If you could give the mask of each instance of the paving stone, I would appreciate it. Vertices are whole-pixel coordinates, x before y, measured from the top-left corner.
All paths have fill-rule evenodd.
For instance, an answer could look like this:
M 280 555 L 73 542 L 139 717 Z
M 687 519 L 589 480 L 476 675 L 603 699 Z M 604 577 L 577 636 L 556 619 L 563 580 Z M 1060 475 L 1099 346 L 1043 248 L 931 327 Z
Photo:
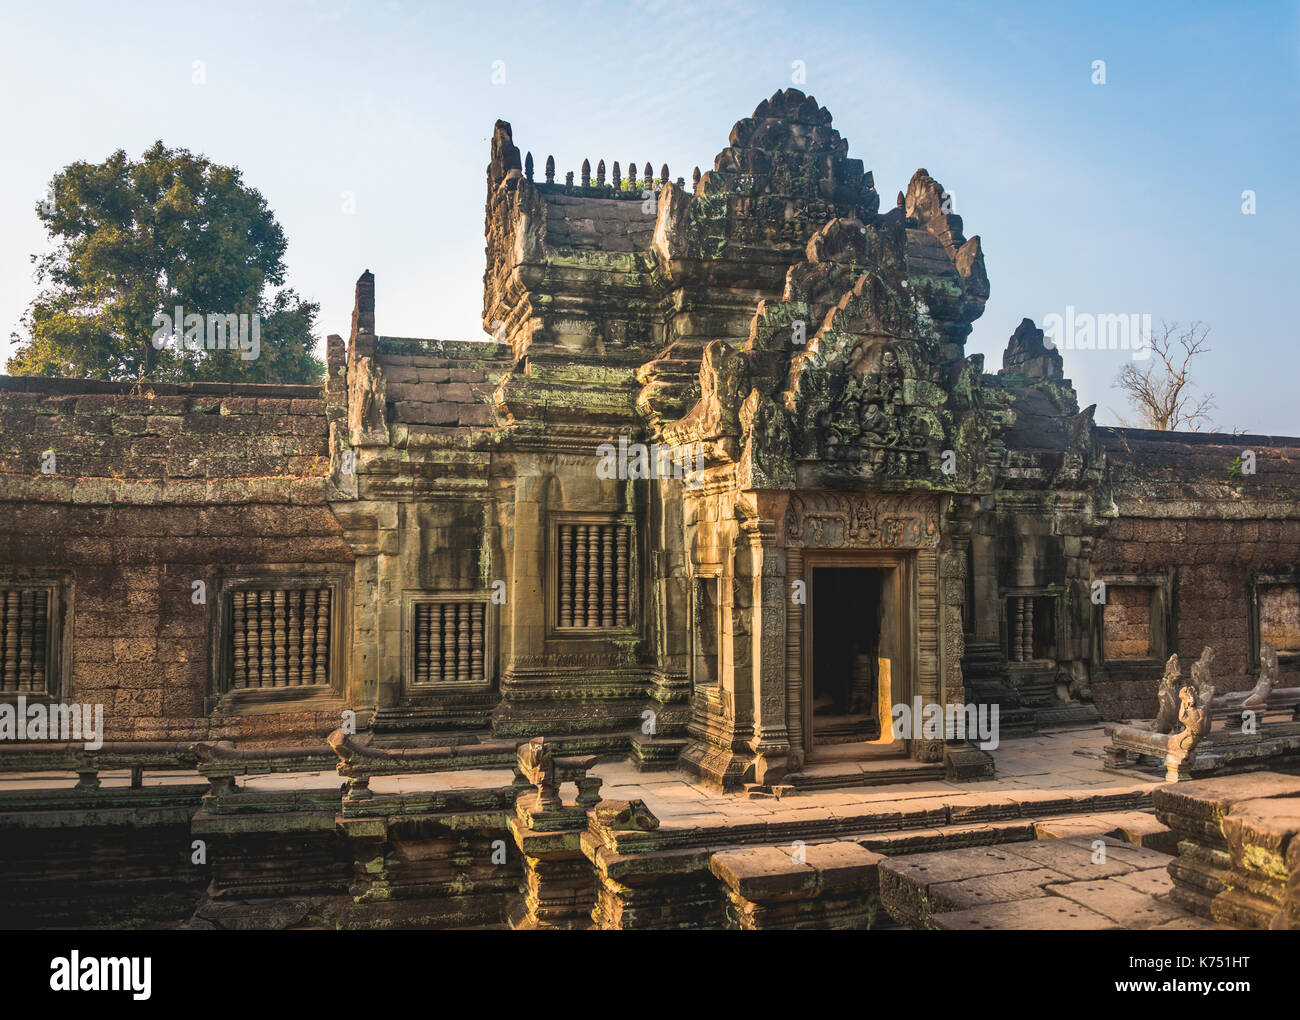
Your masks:
M 880 863 L 886 859 L 884 855 L 870 851 L 853 842 L 837 841 L 831 843 L 813 844 L 797 848 L 802 852 L 804 863 L 816 870 L 820 877 L 820 887 L 828 892 L 862 888 L 876 888 L 878 884 L 878 868 Z M 794 858 L 796 847 L 792 844 L 777 848 Z
M 1225 930 L 1224 926 L 1196 916 L 1185 914 L 1179 918 L 1152 925 L 1145 929 L 1149 931 L 1178 930 L 1215 930 L 1220 931 Z
M 1115 876 L 1115 881 L 1131 886 L 1139 891 L 1153 894 L 1167 894 L 1172 890 L 1174 882 L 1167 868 L 1153 868 Z
M 962 910 L 985 904 L 1016 901 L 1046 895 L 1044 887 L 1068 879 L 1063 873 L 1047 868 L 1030 868 L 1025 870 L 985 876 L 931 886 L 928 891 L 933 912 Z
M 1140 846 L 1171 854 L 1175 851 L 1177 842 L 1171 831 L 1151 814 L 1138 811 L 1120 811 L 1061 817 L 1034 822 L 1038 838 L 1062 838 L 1091 835 L 1107 835 Z
M 1150 893 L 1143 892 L 1115 879 L 1047 885 L 1045 893 L 1064 897 L 1110 919 L 1125 928 L 1146 928 L 1152 925 L 1180 919 L 1186 916 L 1184 911 Z
M 1017 902 L 1000 903 L 964 910 L 934 914 L 930 927 L 942 930 L 1119 930 L 1120 926 L 1110 919 L 1062 897 L 1043 896 Z
M 1172 858 L 1169 854 L 1147 847 L 1136 846 L 1126 840 L 1106 835 L 1092 836 L 1068 837 L 1063 840 L 1081 848 L 1092 849 L 1098 839 L 1105 843 L 1107 856 L 1133 865 L 1139 870 L 1153 868 L 1166 867 Z
M 922 888 L 927 888 L 937 884 L 1026 869 L 1024 859 L 1002 847 L 978 847 L 931 853 L 925 853 L 890 859 L 882 864 L 882 869 Z
M 1117 841 L 1099 836 L 1092 840 L 1086 836 L 1009 845 L 1005 848 L 1007 853 L 1017 855 L 1039 866 L 1053 868 L 1079 880 L 1091 880 L 1122 874 L 1151 867 L 1168 860 L 1167 856 L 1121 844 Z M 1095 851 L 1092 845 L 1097 839 L 1105 843 L 1105 855 L 1103 860 L 1094 860 Z

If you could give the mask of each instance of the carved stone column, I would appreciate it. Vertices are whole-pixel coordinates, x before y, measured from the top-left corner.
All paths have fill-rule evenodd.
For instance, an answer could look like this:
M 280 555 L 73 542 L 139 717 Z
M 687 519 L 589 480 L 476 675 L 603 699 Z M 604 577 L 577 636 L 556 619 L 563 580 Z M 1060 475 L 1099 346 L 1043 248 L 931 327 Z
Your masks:
M 917 555 L 917 662 L 918 666 L 917 691 L 923 705 L 942 704 L 940 647 L 943 616 L 940 606 L 938 552 L 933 549 L 919 549 Z M 913 739 L 911 746 L 911 756 L 917 760 L 927 762 L 942 761 L 944 742 L 940 739 Z
M 803 581 L 803 549 L 789 546 L 786 551 L 786 575 L 785 596 L 787 600 L 786 661 L 787 724 L 790 746 L 789 768 L 793 771 L 801 771 L 806 761 L 807 749 L 804 745 L 803 692 L 804 677 L 802 668 L 804 609 L 803 595 L 798 602 L 793 598 L 793 583 Z
M 968 547 L 971 539 L 971 520 L 963 518 L 949 520 L 941 547 L 939 562 L 940 582 L 940 610 L 941 662 L 940 666 L 941 702 L 947 704 L 961 704 L 966 701 L 962 670 L 962 660 L 965 649 L 965 635 L 962 615 L 966 592 Z
M 972 535 L 972 524 L 978 505 L 974 500 L 954 501 L 950 508 L 939 553 L 940 670 L 940 703 L 962 707 L 967 700 L 962 664 L 965 651 L 965 628 L 962 615 L 967 589 L 968 552 Z M 980 779 L 994 776 L 995 762 L 988 753 L 973 746 L 971 733 L 967 732 L 966 739 L 949 739 L 943 753 L 947 776 L 951 779 Z
M 783 779 L 789 768 L 790 743 L 787 722 L 786 652 L 787 634 L 786 608 L 788 599 L 785 550 L 779 543 L 780 531 L 777 524 L 784 518 L 785 498 L 761 502 L 761 516 L 747 520 L 742 527 L 750 542 L 753 590 L 752 662 L 754 688 L 754 735 L 750 746 L 754 753 L 754 779 L 757 784 L 768 785 Z

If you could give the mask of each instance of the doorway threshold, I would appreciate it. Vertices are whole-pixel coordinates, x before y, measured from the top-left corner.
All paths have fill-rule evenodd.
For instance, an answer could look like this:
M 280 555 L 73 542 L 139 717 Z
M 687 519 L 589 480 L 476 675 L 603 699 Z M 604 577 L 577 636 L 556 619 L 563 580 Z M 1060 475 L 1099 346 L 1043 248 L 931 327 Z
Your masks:
M 817 747 L 801 772 L 789 775 L 785 782 L 799 790 L 829 789 L 939 780 L 947 778 L 944 762 L 930 763 L 920 762 L 907 757 L 901 749 L 888 745 L 861 743 L 846 743 Z

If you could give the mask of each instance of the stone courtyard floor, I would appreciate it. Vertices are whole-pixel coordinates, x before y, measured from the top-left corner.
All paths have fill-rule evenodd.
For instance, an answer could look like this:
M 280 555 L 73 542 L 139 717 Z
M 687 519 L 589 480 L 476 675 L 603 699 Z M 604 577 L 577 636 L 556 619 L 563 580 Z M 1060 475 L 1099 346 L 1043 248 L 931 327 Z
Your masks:
M 642 799 L 665 827 L 715 827 L 761 819 L 777 820 L 829 815 L 851 817 L 889 805 L 905 806 L 909 812 L 947 808 L 952 821 L 1019 816 L 1010 807 L 1038 805 L 1048 808 L 1062 801 L 1103 807 L 1109 799 L 1122 804 L 1145 798 L 1163 779 L 1105 770 L 1102 765 L 1102 748 L 1107 740 L 1099 726 L 1005 740 L 991 753 L 996 763 L 996 778 L 971 782 L 936 780 L 803 791 L 780 798 L 747 799 L 744 795 L 720 795 L 680 772 L 640 772 L 628 763 L 603 763 L 592 770 L 603 779 L 602 796 L 618 799 Z M 806 768 L 805 774 L 816 775 L 819 768 L 843 773 L 844 761 Z M 876 762 L 862 762 L 864 774 Z
M 769 860 L 774 848 L 790 855 L 802 846 L 847 842 L 882 856 L 879 867 L 881 901 L 896 924 L 916 928 L 968 929 L 1151 928 L 1215 928 L 1170 903 L 1167 865 L 1176 851 L 1171 834 L 1149 811 L 1150 792 L 1162 783 L 1162 776 L 1106 770 L 1102 765 L 1103 731 L 1097 726 L 1004 740 L 994 751 L 996 778 L 971 782 L 936 780 L 799 789 L 778 797 L 716 793 L 679 771 L 641 772 L 627 762 L 601 762 L 591 770 L 603 780 L 603 798 L 642 801 L 659 821 L 653 849 L 728 847 Z M 512 770 L 496 768 L 377 778 L 370 785 L 375 794 L 499 788 L 512 782 Z M 238 783 L 249 790 L 338 790 L 341 779 L 332 771 L 242 777 Z M 0 791 L 67 785 L 49 774 L 0 776 Z M 828 768 L 839 777 L 859 766 L 866 782 L 880 758 L 854 763 L 837 754 L 832 762 L 811 765 L 806 775 Z M 195 772 L 145 773 L 145 785 L 202 782 Z M 129 784 L 127 772 L 100 774 L 104 788 Z M 568 802 L 577 791 L 568 783 L 560 792 Z

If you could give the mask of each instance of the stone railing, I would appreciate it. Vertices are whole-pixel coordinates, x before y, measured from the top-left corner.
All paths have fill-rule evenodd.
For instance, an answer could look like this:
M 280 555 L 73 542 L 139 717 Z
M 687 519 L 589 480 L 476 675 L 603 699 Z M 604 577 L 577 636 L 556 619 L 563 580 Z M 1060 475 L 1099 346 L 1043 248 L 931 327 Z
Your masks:
M 130 787 L 136 789 L 143 787 L 143 772 L 177 772 L 196 771 L 208 780 L 214 789 L 233 790 L 235 776 L 327 770 L 335 764 L 335 757 L 326 745 L 277 749 L 240 749 L 230 742 L 106 742 L 99 748 L 90 750 L 80 743 L 40 743 L 0 744 L 0 773 L 52 773 L 75 772 L 78 777 L 74 789 L 85 792 L 101 789 L 100 772 L 130 769 Z
M 1217 696 L 1211 672 L 1215 651 L 1208 645 L 1191 671 L 1191 682 L 1184 685 L 1178 655 L 1171 655 L 1157 690 L 1158 716 L 1153 720 L 1105 726 L 1111 744 L 1106 749 L 1106 767 L 1119 769 L 1129 764 L 1130 756 L 1150 756 L 1164 761 L 1167 782 L 1183 781 L 1193 775 L 1300 761 L 1300 688 L 1273 688 L 1279 672 L 1276 652 L 1266 643 L 1261 650 L 1261 672 L 1254 690 Z M 1290 712 L 1290 719 L 1265 721 L 1264 716 Z M 1213 728 L 1216 719 L 1225 724 L 1217 730 Z
M 126 769 L 131 769 L 131 786 L 136 789 L 143 785 L 143 771 L 178 771 L 193 770 L 198 763 L 193 744 L 182 742 L 106 742 L 96 749 L 87 749 L 83 743 L 32 742 L 28 743 L 0 743 L 0 773 L 27 772 L 75 772 L 78 776 L 75 789 L 86 791 L 99 789 L 99 772 Z
M 286 748 L 247 749 L 238 747 L 230 741 L 195 743 L 192 748 L 199 772 L 210 784 L 210 796 L 220 798 L 238 793 L 236 779 L 241 776 L 250 776 L 299 772 L 328 771 L 335 763 L 335 757 L 328 746 L 322 745 Z
M 336 770 L 347 782 L 346 802 L 364 801 L 374 796 L 368 787 L 373 777 L 425 774 L 435 772 L 483 768 L 511 767 L 514 763 L 517 742 L 513 740 L 485 741 L 480 742 L 472 738 L 455 742 L 444 739 L 442 747 L 390 748 L 372 746 L 370 734 L 354 735 L 337 729 L 327 737 L 327 743 L 337 757 Z

